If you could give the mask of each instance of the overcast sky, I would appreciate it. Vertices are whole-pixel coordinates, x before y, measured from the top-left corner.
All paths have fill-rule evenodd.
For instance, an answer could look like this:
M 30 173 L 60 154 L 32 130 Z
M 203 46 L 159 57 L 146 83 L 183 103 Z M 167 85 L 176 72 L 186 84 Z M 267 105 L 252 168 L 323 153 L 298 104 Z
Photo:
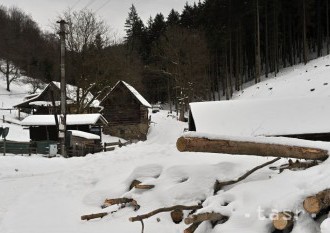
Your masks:
M 0 4 L 8 7 L 13 6 L 17 6 L 32 17 L 39 25 L 41 29 L 51 31 L 51 23 L 57 20 L 57 16 L 69 7 L 75 10 L 79 10 L 86 7 L 95 11 L 97 15 L 104 19 L 107 23 L 120 37 L 124 35 L 124 27 L 125 19 L 127 18 L 130 6 L 134 3 L 139 15 L 145 23 L 150 16 L 154 17 L 157 13 L 161 12 L 166 18 L 171 9 L 173 8 L 181 13 L 182 10 L 186 2 L 191 4 L 195 0 L 1 0 Z

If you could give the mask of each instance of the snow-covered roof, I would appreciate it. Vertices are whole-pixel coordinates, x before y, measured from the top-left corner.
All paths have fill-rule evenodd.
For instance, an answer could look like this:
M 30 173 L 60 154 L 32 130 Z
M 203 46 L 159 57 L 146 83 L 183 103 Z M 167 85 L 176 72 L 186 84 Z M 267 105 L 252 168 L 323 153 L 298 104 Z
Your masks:
M 67 130 L 71 132 L 72 132 L 72 136 L 80 137 L 82 138 L 94 140 L 99 140 L 100 138 L 100 136 L 95 134 L 85 132 L 77 130 Z
M 110 91 L 103 99 L 101 102 L 105 100 L 114 89 L 121 83 L 125 85 L 127 89 L 131 92 L 142 105 L 148 108 L 150 108 L 152 107 L 150 103 L 133 87 L 124 81 L 118 81 Z
M 77 92 L 78 88 L 79 87 L 68 84 L 66 86 L 67 97 L 71 99 L 72 100 L 76 101 L 77 99 Z M 89 92 L 88 92 L 85 97 L 85 100 L 86 104 L 92 100 L 93 100 L 91 106 L 93 107 L 97 107 L 99 106 L 99 102 L 98 100 L 94 100 L 92 99 L 95 97 Z M 61 82 L 52 81 L 52 83 L 60 89 Z M 80 87 L 79 96 L 81 99 L 83 95 L 83 94 Z
M 60 90 L 60 82 L 57 82 L 53 81 L 47 85 L 40 93 L 32 95 L 27 96 L 27 98 L 25 97 L 26 100 L 23 102 L 13 107 L 15 107 L 19 105 L 25 105 L 23 104 L 33 105 L 35 105 L 31 103 L 36 103 L 36 105 L 40 105 L 39 99 L 46 91 L 49 87 L 49 86 L 53 84 L 54 85 Z M 68 97 L 71 101 L 70 104 L 73 101 L 77 101 L 77 91 L 78 87 L 68 84 L 66 85 L 67 99 Z M 86 104 L 87 104 L 91 101 L 93 102 L 89 105 L 92 107 L 99 107 L 99 101 L 97 100 L 93 100 L 94 97 L 89 91 L 84 98 L 85 105 Z M 84 97 L 82 91 L 79 92 L 80 98 Z M 50 101 L 47 105 L 51 106 L 52 105 Z M 47 104 L 45 103 L 45 101 L 43 105 Z
M 315 98 L 294 98 L 272 99 L 244 100 L 237 100 L 191 103 L 190 106 L 192 115 L 196 128 L 196 132 L 235 136 L 260 136 L 305 134 L 326 133 L 330 133 L 330 97 L 319 97 Z
M 151 106 L 149 102 L 133 87 L 127 83 L 123 81 L 122 82 L 130 91 L 141 103 L 143 105 L 146 107 L 151 108 Z
M 68 114 L 66 120 L 67 125 L 93 125 L 100 121 L 104 124 L 108 124 L 107 123 L 106 119 L 100 114 L 97 113 L 93 114 Z M 54 115 L 32 115 L 25 118 L 25 119 L 21 121 L 21 125 L 26 126 L 38 126 L 45 125 L 49 126 L 51 125 L 55 125 L 55 120 Z

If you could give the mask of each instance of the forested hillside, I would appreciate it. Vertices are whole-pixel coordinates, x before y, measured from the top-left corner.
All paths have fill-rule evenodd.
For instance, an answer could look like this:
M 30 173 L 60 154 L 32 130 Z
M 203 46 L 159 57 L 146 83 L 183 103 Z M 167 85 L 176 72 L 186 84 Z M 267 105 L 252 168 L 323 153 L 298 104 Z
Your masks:
M 299 63 L 306 63 L 310 60 L 329 53 L 329 3 L 325 0 L 267 0 L 207 0 L 191 5 L 186 4 L 181 14 L 173 9 L 167 17 L 159 13 L 144 23 L 139 16 L 138 11 L 133 4 L 129 10 L 125 26 L 126 36 L 121 42 L 114 39 L 109 30 L 109 26 L 91 11 L 85 9 L 76 13 L 68 10 L 59 16 L 67 21 L 67 75 L 70 83 L 86 88 L 93 86 L 93 92 L 99 92 L 121 79 L 130 83 L 143 93 L 150 102 L 171 102 L 177 105 L 182 104 L 181 108 L 191 101 L 230 99 L 235 90 L 240 90 L 243 83 L 253 80 L 258 83 L 262 75 L 276 74 L 280 69 Z M 19 75 L 18 69 L 26 75 L 47 81 L 58 80 L 58 62 L 59 54 L 58 40 L 55 27 L 52 35 L 41 32 L 36 23 L 22 11 L 16 8 L 7 9 L 0 7 L 0 22 L 5 26 L 0 28 L 0 55 L 2 62 L 1 71 L 10 79 Z

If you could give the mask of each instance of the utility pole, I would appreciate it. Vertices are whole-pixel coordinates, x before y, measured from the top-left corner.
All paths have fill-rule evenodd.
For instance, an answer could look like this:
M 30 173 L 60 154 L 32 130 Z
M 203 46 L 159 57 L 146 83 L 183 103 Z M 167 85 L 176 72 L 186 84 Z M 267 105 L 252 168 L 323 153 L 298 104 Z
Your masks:
M 61 92 L 61 111 L 59 129 L 59 135 L 61 147 L 61 152 L 62 156 L 67 157 L 65 142 L 66 143 L 66 93 L 66 89 L 65 68 L 65 24 L 68 24 L 63 20 L 61 20 L 56 22 L 60 24 L 60 29 L 59 33 L 60 37 L 61 53 L 60 66 L 61 82 L 60 86 Z

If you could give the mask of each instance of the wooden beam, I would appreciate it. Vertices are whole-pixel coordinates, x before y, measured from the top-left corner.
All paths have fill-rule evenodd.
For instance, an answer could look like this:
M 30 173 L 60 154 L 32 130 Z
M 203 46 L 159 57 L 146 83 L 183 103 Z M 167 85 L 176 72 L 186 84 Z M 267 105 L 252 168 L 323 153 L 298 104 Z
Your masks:
M 177 141 L 177 149 L 181 152 L 199 152 L 220 153 L 229 154 L 248 155 L 252 155 L 268 157 L 275 157 L 294 158 L 303 159 L 320 160 L 324 160 L 328 158 L 328 152 L 325 150 L 314 148 L 307 147 L 276 144 L 257 142 L 251 142 L 231 140 L 213 139 L 202 138 L 192 137 L 180 137 Z

